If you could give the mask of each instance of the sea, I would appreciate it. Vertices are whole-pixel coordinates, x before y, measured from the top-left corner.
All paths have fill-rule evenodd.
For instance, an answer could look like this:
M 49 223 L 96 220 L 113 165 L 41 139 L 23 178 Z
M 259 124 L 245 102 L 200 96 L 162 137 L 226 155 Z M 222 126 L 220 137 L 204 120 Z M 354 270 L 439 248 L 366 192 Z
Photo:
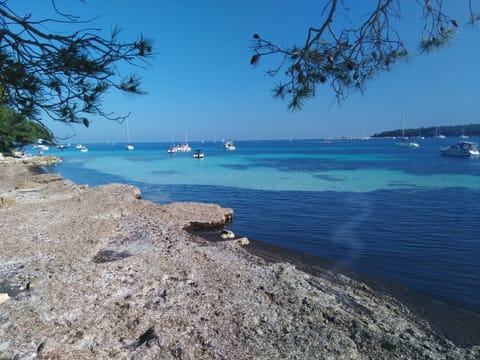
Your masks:
M 80 152 L 74 144 L 63 150 L 51 149 L 46 153 L 60 156 L 64 161 L 47 169 L 75 182 L 92 186 L 115 182 L 131 184 L 140 188 L 144 199 L 163 204 L 179 201 L 188 201 L 214 203 L 234 209 L 234 222 L 229 228 L 236 234 L 345 265 L 361 273 L 391 280 L 429 297 L 480 313 L 480 158 L 467 159 L 441 156 L 440 148 L 458 142 L 457 138 L 416 140 L 420 148 L 396 147 L 394 139 L 366 139 L 235 141 L 236 151 L 227 151 L 220 142 L 191 142 L 192 152 L 167 154 L 170 143 L 135 143 L 135 151 L 127 151 L 123 143 L 85 144 L 89 152 Z M 193 150 L 199 148 L 205 153 L 204 159 L 193 159 Z M 480 142 L 478 138 L 468 141 Z

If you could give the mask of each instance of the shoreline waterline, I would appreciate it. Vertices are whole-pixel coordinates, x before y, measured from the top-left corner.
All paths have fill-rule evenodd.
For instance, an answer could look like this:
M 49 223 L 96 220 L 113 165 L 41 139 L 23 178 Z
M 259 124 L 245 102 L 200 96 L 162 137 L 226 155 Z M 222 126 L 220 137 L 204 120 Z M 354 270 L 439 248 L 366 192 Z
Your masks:
M 233 230 L 244 235 L 324 258 L 353 267 L 361 272 L 390 279 L 444 301 L 456 303 L 476 311 L 480 310 L 480 289 L 477 284 L 480 272 L 475 260 L 480 256 L 478 241 L 480 234 L 476 219 L 480 217 L 479 190 L 480 159 L 454 159 L 441 156 L 438 149 L 454 140 L 450 139 L 424 139 L 419 149 L 400 149 L 394 146 L 394 139 L 337 141 L 327 144 L 317 141 L 258 141 L 238 142 L 235 152 L 227 152 L 216 143 L 191 144 L 202 148 L 207 156 L 201 161 L 195 161 L 189 153 L 167 155 L 166 144 L 154 143 L 138 144 L 133 152 L 126 152 L 121 145 L 93 144 L 86 155 L 73 149 L 62 152 L 66 160 L 51 169 L 76 182 L 95 185 L 113 182 L 128 183 L 140 188 L 145 198 L 160 204 L 176 201 L 212 202 L 237 209 Z M 278 187 L 278 182 L 295 186 Z
M 480 312 L 455 304 L 442 301 L 408 288 L 395 281 L 380 277 L 366 274 L 345 265 L 326 259 L 279 246 L 256 239 L 249 238 L 249 245 L 244 249 L 255 256 L 260 257 L 270 263 L 288 262 L 300 270 L 313 275 L 327 277 L 334 279 L 336 275 L 342 275 L 366 284 L 376 291 L 390 295 L 404 305 L 413 313 L 429 322 L 435 331 L 460 346 L 471 346 L 480 344 Z M 219 241 L 219 231 L 199 231 L 191 230 L 192 233 L 205 239 L 214 242 Z M 240 239 L 243 234 L 236 234 Z
M 445 354 L 466 359 L 479 355 L 480 348 L 467 349 L 427 325 L 423 319 L 409 312 L 400 302 L 362 282 L 338 273 L 309 274 L 284 261 L 274 263 L 248 253 L 245 248 L 234 241 L 221 241 L 211 244 L 185 231 L 187 224 L 226 225 L 226 215 L 232 212 L 212 204 L 182 203 L 159 205 L 141 199 L 138 189 L 128 185 L 112 184 L 95 187 L 76 185 L 53 174 L 25 174 L 22 178 L 2 180 L 1 196 L 17 201 L 1 208 L 3 232 L 0 273 L 10 286 L 22 286 L 22 292 L 1 304 L 5 326 L 0 327 L 1 348 L 4 356 L 24 356 L 40 349 L 43 357 L 71 358 L 76 354 L 89 354 L 88 358 L 160 356 L 165 351 L 179 351 L 191 358 L 267 356 L 285 358 L 302 355 L 307 358 L 327 356 L 354 357 L 375 356 L 395 359 L 410 355 Z M 100 337 L 103 341 L 93 346 L 88 339 Z M 267 254 L 273 254 L 272 248 L 267 248 Z M 9 176 L 2 168 L 2 177 Z

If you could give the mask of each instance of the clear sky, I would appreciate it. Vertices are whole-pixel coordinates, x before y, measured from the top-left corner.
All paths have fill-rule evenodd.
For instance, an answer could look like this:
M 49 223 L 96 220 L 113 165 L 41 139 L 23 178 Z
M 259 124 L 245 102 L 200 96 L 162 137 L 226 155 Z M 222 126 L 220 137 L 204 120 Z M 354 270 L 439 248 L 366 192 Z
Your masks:
M 461 27 L 458 34 L 449 46 L 427 55 L 415 55 L 420 35 L 420 11 L 416 10 L 415 2 L 402 2 L 404 18 L 400 27 L 405 33 L 406 41 L 412 55 L 409 61 L 395 64 L 392 72 L 382 74 L 368 84 L 366 94 L 352 94 L 341 106 L 337 105 L 333 92 L 327 87 L 318 91 L 316 98 L 307 102 L 302 112 L 292 112 L 287 109 L 287 103 L 273 98 L 270 90 L 281 80 L 265 76 L 266 64 L 262 62 L 255 69 L 248 64 L 252 54 L 249 48 L 253 33 L 260 33 L 263 37 L 282 45 L 303 44 L 307 29 L 320 23 L 320 14 L 325 1 L 315 0 L 203 0 L 101 0 L 57 0 L 58 9 L 89 19 L 96 17 L 94 25 L 107 31 L 117 25 L 123 30 L 119 37 L 125 41 L 135 40 L 140 33 L 155 40 L 156 55 L 144 69 L 126 69 L 125 76 L 133 71 L 142 77 L 146 95 L 132 97 L 113 93 L 105 97 L 105 110 L 122 114 L 130 112 L 129 126 L 132 142 L 151 141 L 183 141 L 188 133 L 188 140 L 255 139 L 311 138 L 370 135 L 381 131 L 400 128 L 402 114 L 406 127 L 432 126 L 480 123 L 480 30 Z M 125 125 L 101 119 L 95 119 L 88 130 L 78 125 L 73 142 L 125 142 Z M 20 13 L 27 11 L 36 19 L 51 15 L 50 0 L 10 0 L 9 5 Z M 457 14 L 461 23 L 466 17 L 466 1 L 447 1 Z M 353 1 L 356 13 L 367 13 L 369 1 Z M 72 129 L 48 123 L 59 137 L 72 133 Z

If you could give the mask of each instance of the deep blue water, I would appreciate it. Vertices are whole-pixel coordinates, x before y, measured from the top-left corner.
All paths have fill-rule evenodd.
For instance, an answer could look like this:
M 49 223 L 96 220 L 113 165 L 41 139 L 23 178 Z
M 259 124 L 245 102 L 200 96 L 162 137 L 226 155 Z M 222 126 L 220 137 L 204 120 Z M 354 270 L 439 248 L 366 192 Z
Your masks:
M 122 147 L 103 144 L 91 145 L 89 153 L 80 155 L 73 149 L 61 154 L 65 161 L 51 169 L 76 182 L 97 185 L 114 181 L 130 183 L 140 187 L 144 198 L 157 202 L 188 201 L 212 202 L 235 209 L 235 216 L 232 230 L 238 234 L 325 258 L 350 266 L 362 272 L 390 279 L 433 297 L 480 311 L 480 159 L 459 159 L 440 156 L 439 147 L 452 143 L 458 139 L 424 139 L 419 149 L 394 148 L 392 140 L 345 140 L 324 144 L 319 140 L 285 141 L 237 141 L 237 151 L 227 153 L 216 143 L 190 144 L 205 149 L 206 158 L 200 162 L 191 158 L 191 154 L 175 154 L 176 158 L 166 155 L 167 144 L 138 144 L 134 152 L 127 153 Z

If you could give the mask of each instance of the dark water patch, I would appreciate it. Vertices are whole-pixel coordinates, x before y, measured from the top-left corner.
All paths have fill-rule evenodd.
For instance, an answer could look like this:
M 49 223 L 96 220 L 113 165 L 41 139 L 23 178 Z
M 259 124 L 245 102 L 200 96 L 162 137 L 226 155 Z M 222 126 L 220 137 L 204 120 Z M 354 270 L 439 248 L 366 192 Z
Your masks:
M 280 171 L 287 172 L 301 172 L 324 171 L 328 171 L 340 169 L 340 168 L 344 169 L 346 168 L 340 164 L 346 165 L 344 163 L 340 163 L 333 159 L 298 159 L 281 158 L 277 159 L 260 159 L 252 161 L 251 167 L 263 167 L 274 168 Z M 362 164 L 355 164 L 355 169 L 362 169 L 364 168 Z
M 333 182 L 343 182 L 348 180 L 348 179 L 341 177 L 332 175 L 322 174 L 318 174 L 313 176 L 321 180 L 325 180 Z
M 390 187 L 394 187 L 399 188 L 397 187 L 405 188 L 418 189 L 418 186 L 414 184 L 408 182 L 400 181 L 391 181 L 386 184 Z
M 130 155 L 125 157 L 129 162 L 152 162 L 162 161 L 167 160 L 158 157 L 152 156 L 153 157 L 145 156 Z
M 247 170 L 251 167 L 249 166 L 243 165 L 229 164 L 225 164 L 227 165 L 222 165 L 222 167 L 229 169 L 243 171 Z
M 175 171 L 168 171 L 156 170 L 158 171 L 153 171 L 149 173 L 152 175 L 169 175 L 178 174 L 181 172 Z
M 395 140 L 368 141 L 363 143 L 346 141 L 336 142 L 334 146 L 320 146 L 314 143 L 310 144 L 313 148 L 308 148 L 308 143 L 302 142 L 305 147 L 296 149 L 283 144 L 283 148 L 279 146 L 278 150 L 274 151 L 266 149 L 265 153 L 278 155 L 278 158 L 256 158 L 252 160 L 252 166 L 262 166 L 271 167 L 283 171 L 300 171 L 305 172 L 323 170 L 362 170 L 373 169 L 394 170 L 416 175 L 453 174 L 466 174 L 480 176 L 480 158 L 474 159 L 459 159 L 441 156 L 439 148 L 457 140 L 450 140 L 442 144 L 434 139 L 425 139 L 420 142 L 420 148 L 416 149 L 399 148 L 394 146 Z M 303 155 L 319 155 L 318 159 L 300 156 Z M 256 155 L 263 155 L 262 150 L 259 146 Z M 296 158 L 289 158 L 288 154 L 296 154 Z M 281 154 L 287 155 L 282 159 Z

